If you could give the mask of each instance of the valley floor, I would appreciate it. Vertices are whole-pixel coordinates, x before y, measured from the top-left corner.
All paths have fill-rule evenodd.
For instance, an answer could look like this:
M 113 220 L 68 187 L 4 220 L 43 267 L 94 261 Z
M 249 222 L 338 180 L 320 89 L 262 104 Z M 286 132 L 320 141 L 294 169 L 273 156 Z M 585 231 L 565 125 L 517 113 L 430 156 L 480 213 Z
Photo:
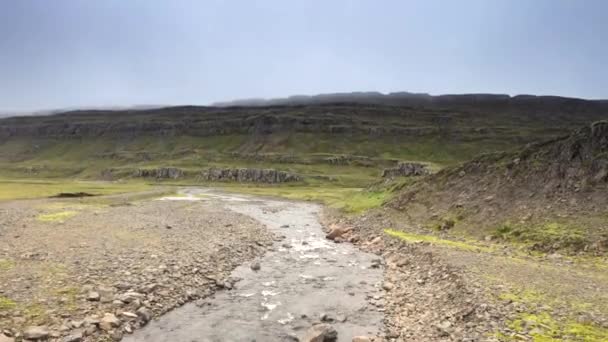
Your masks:
M 344 214 L 345 205 L 324 209 L 321 215 L 319 205 L 258 196 L 274 194 L 268 189 L 256 195 L 240 195 L 191 188 L 179 191 L 151 188 L 146 191 L 93 197 L 16 200 L 0 202 L 0 332 L 0 341 L 42 338 L 53 341 L 104 341 L 126 339 L 132 341 L 251 340 L 272 340 L 266 332 L 274 333 L 277 340 L 311 341 L 311 326 L 325 327 L 319 334 L 337 332 L 339 341 L 351 341 L 355 334 L 388 341 L 608 341 L 608 270 L 606 259 L 529 255 L 514 247 L 497 245 L 493 242 L 473 243 L 417 234 L 407 230 L 407 219 L 385 208 Z M 334 242 L 324 239 L 319 220 L 325 228 L 352 227 Z M 306 199 L 310 192 L 302 190 L 299 199 Z M 355 191 L 348 196 L 364 196 Z

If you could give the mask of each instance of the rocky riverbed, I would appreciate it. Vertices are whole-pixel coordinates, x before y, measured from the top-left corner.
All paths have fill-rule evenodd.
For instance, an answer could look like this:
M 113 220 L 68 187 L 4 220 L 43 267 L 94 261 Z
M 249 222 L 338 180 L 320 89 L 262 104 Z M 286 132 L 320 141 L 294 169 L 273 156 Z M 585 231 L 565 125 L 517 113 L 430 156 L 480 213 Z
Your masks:
M 231 286 L 228 277 L 235 267 L 263 254 L 273 243 L 274 236 L 259 222 L 247 216 L 231 211 L 215 201 L 177 201 L 151 198 L 140 200 L 117 196 L 111 198 L 55 199 L 3 202 L 0 206 L 0 342 L 25 339 L 60 341 L 99 341 L 118 340 L 157 317 L 188 302 L 209 296 L 217 291 Z
M 183 193 L 189 196 L 202 196 L 216 202 L 222 203 L 233 212 L 253 218 L 267 226 L 278 238 L 267 254 L 235 269 L 230 276 L 231 286 L 215 295 L 171 312 L 125 339 L 125 341 L 253 341 L 324 341 L 350 341 L 359 336 L 363 342 L 381 333 L 384 308 L 381 259 L 374 255 L 361 252 L 349 244 L 337 244 L 326 239 L 317 215 L 321 207 L 315 204 L 279 201 L 238 195 L 226 195 L 190 189 Z

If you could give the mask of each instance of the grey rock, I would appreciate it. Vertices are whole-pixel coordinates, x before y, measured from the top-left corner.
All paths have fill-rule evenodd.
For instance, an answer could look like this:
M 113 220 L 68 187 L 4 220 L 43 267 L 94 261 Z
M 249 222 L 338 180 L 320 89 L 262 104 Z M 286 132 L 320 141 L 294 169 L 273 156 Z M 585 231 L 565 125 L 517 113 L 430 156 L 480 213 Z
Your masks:
M 110 313 L 106 313 L 99 323 L 99 327 L 103 330 L 105 331 L 109 331 L 120 325 L 121 323 L 120 319 L 118 319 L 115 315 Z
M 321 324 L 317 324 L 308 329 L 302 341 L 305 342 L 333 342 L 337 340 L 338 334 L 333 326 L 323 323 Z
M 50 334 L 46 326 L 32 326 L 27 328 L 26 328 L 24 332 L 23 333 L 23 337 L 27 340 L 38 340 L 47 338 Z

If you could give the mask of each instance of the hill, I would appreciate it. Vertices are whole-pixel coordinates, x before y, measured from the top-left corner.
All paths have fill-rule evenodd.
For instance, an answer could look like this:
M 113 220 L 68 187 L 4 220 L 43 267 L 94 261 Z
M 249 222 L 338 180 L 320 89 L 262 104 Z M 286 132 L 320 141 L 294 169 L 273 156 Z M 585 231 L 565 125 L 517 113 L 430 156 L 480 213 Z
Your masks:
M 574 253 L 585 252 L 602 254 L 608 251 L 608 133 L 608 121 L 599 121 L 575 131 L 571 134 L 539 143 L 530 144 L 519 151 L 487 154 L 460 165 L 447 168 L 405 189 L 387 205 L 409 214 L 413 221 L 432 229 L 448 230 L 454 233 L 466 233 L 489 239 L 506 240 L 523 244 L 534 250 L 549 252 L 560 250 Z
M 531 142 L 558 136 L 589 122 L 605 118 L 608 112 L 606 102 L 552 97 L 512 97 L 497 95 L 461 95 L 437 97 L 420 96 L 430 101 L 410 104 L 374 104 L 372 95 L 367 103 L 352 103 L 353 98 L 343 98 L 351 103 L 333 103 L 244 107 L 201 107 L 189 106 L 131 110 L 89 110 L 71 111 L 45 116 L 16 117 L 0 119 L 0 166 L 4 177 L 41 177 L 118 178 L 142 173 L 137 170 L 172 167 L 179 168 L 184 178 L 197 178 L 203 168 L 273 168 L 296 174 L 306 184 L 326 183 L 343 186 L 362 186 L 377 180 L 383 169 L 403 160 L 429 163 L 434 170 L 473 158 L 478 153 L 512 149 Z M 330 101 L 338 100 L 328 94 Z

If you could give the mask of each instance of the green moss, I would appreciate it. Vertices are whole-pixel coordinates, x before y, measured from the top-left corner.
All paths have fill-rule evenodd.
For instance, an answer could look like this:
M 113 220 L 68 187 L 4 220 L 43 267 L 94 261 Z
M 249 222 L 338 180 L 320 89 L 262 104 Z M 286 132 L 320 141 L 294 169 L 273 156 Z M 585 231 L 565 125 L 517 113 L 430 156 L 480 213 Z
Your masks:
M 37 216 L 36 219 L 42 222 L 63 222 L 67 219 L 77 215 L 78 212 L 74 211 L 63 211 L 54 213 L 46 214 L 42 214 Z
M 489 247 L 477 246 L 471 243 L 442 239 L 432 235 L 423 235 L 404 232 L 391 229 L 385 229 L 384 232 L 389 235 L 400 239 L 409 242 L 427 242 L 434 245 L 444 246 L 452 248 L 470 251 L 479 251 L 488 252 L 493 251 Z
M 517 318 L 507 323 L 508 327 L 517 333 L 522 334 L 526 333 L 532 336 L 534 342 L 559 341 L 575 341 L 598 342 L 603 342 L 608 340 L 608 329 L 590 324 L 578 323 L 574 321 L 557 319 L 547 312 L 541 312 L 539 313 L 520 313 Z M 501 339 L 506 341 L 517 340 L 503 335 Z
M 5 271 L 7 271 L 11 269 L 15 266 L 15 262 L 11 260 L 5 259 L 0 259 L 0 272 Z
M 507 241 L 523 243 L 538 250 L 545 251 L 556 249 L 570 249 L 576 251 L 582 249 L 588 241 L 582 229 L 571 224 L 560 223 L 556 222 L 548 222 L 540 224 L 513 224 L 506 222 L 494 231 L 494 235 Z
M 500 299 L 519 303 L 531 307 L 542 307 L 542 311 L 524 311 L 517 314 L 516 317 L 507 322 L 507 325 L 510 329 L 519 334 L 530 334 L 535 342 L 556 341 L 582 341 L 599 342 L 608 340 L 608 329 L 593 324 L 576 322 L 574 319 L 566 317 L 557 318 L 552 314 L 550 305 L 555 304 L 559 305 L 563 304 L 561 299 L 555 300 L 540 292 L 529 290 L 524 290 L 515 292 L 506 292 L 499 295 Z M 518 341 L 518 339 L 504 335 L 499 335 L 500 341 Z
M 0 296 L 0 311 L 4 311 L 14 309 L 17 305 L 14 301 L 6 297 L 2 296 Z

